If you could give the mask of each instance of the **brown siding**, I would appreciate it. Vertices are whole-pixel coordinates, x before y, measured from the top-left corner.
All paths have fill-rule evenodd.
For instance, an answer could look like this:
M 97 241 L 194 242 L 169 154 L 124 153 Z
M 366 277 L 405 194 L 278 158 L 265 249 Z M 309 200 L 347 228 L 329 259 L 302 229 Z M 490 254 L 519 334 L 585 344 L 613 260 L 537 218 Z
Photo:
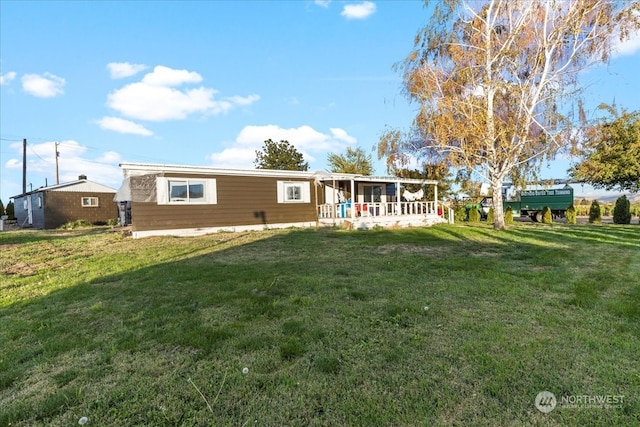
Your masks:
M 312 181 L 310 185 L 310 203 L 277 203 L 277 181 L 307 181 L 291 179 L 267 177 L 211 175 L 186 175 L 166 174 L 165 177 L 194 178 L 215 178 L 217 190 L 217 205 L 159 205 L 154 202 L 145 203 L 132 201 L 132 224 L 134 231 L 161 230 L 167 229 L 198 228 L 290 223 L 315 221 L 317 217 L 315 199 L 316 189 Z
M 77 220 L 85 220 L 92 223 L 105 223 L 109 220 L 118 218 L 118 214 L 117 205 L 114 201 L 114 193 L 67 192 L 61 191 L 48 191 L 43 194 L 44 198 L 45 220 L 44 228 L 50 229 L 58 227 L 66 223 Z M 98 197 L 100 204 L 96 207 L 82 207 L 82 197 Z

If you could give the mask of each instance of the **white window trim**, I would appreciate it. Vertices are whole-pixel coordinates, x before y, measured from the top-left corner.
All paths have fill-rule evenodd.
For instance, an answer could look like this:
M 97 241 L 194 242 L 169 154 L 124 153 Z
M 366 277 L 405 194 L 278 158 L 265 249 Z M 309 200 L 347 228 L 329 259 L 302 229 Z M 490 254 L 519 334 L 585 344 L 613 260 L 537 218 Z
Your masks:
M 99 199 L 98 197 L 88 196 L 84 196 L 82 197 L 81 198 L 81 206 L 84 208 L 90 208 L 99 207 Z M 84 204 L 87 198 L 90 202 L 89 204 Z M 91 203 L 94 199 L 95 200 L 96 204 Z
M 277 195 L 278 203 L 310 203 L 310 181 L 277 181 Z M 299 186 L 301 189 L 301 200 L 287 200 L 287 193 L 286 189 L 290 186 Z
M 192 205 L 217 204 L 217 186 L 216 179 L 210 178 L 203 178 L 157 177 L 156 180 L 157 204 L 162 205 Z M 171 181 L 180 181 L 185 182 L 187 186 L 191 184 L 204 184 L 204 198 L 195 200 L 175 201 L 170 200 L 170 191 L 169 187 Z

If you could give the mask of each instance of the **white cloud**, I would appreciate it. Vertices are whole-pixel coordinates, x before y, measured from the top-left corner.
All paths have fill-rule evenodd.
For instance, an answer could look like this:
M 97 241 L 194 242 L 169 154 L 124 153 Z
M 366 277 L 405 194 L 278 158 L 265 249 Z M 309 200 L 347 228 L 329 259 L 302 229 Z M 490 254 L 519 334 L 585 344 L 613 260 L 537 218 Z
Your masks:
M 233 104 L 241 106 L 245 106 L 250 105 L 260 99 L 260 95 L 253 94 L 246 97 L 234 96 L 226 98 L 228 100 Z
M 193 89 L 182 89 L 175 87 L 184 84 L 201 82 L 202 78 L 198 73 L 181 70 L 175 70 L 162 66 L 156 66 L 151 73 L 146 74 L 140 82 L 132 83 L 114 91 L 108 95 L 107 105 L 111 108 L 128 118 L 151 121 L 180 120 L 197 113 L 215 115 L 227 112 L 237 106 L 248 106 L 261 98 L 254 94 L 246 97 L 234 96 L 219 100 L 213 99 L 218 91 L 201 86 Z
M 374 2 L 369 1 L 365 1 L 357 4 L 351 4 L 345 5 L 341 13 L 342 16 L 348 19 L 364 19 L 372 15 L 376 10 L 376 6 Z
M 16 72 L 7 72 L 6 74 L 2 75 L 0 75 L 0 85 L 5 85 L 9 83 L 10 81 L 14 80 L 17 75 Z
M 110 152 L 106 152 L 101 156 L 96 159 L 96 161 L 101 162 L 109 163 L 113 163 L 115 164 L 120 162 L 121 158 L 120 154 L 116 152 L 112 151 L 108 151 Z
M 22 85 L 25 92 L 37 97 L 48 98 L 63 94 L 63 87 L 66 83 L 64 79 L 53 74 L 46 72 L 42 75 L 32 74 L 27 74 L 22 77 Z
M 348 133 L 344 130 L 339 128 L 330 128 L 332 135 L 335 139 L 343 141 L 349 144 L 355 144 L 357 140 L 353 137 L 347 134 Z
M 201 75 L 196 72 L 190 72 L 187 70 L 177 70 L 162 66 L 156 66 L 152 72 L 145 75 L 142 81 L 144 84 L 156 86 L 178 86 L 185 83 L 200 83 L 202 79 Z
M 106 152 L 94 159 L 86 157 L 87 148 L 75 140 L 59 141 L 57 149 L 60 154 L 58 158 L 59 177 L 61 183 L 77 180 L 79 175 L 86 174 L 89 180 L 117 189 L 122 181 L 122 172 L 118 165 L 121 161 L 120 154 L 113 152 Z M 27 154 L 27 169 L 33 189 L 44 186 L 46 181 L 49 185 L 55 184 L 55 154 L 56 150 L 54 141 L 37 144 L 30 144 Z M 22 167 L 22 160 L 12 159 L 6 162 L 7 168 L 17 169 Z M 17 155 L 22 152 L 22 142 L 10 145 Z
M 121 63 L 116 63 L 115 62 L 107 64 L 107 67 L 110 73 L 111 78 L 114 79 L 124 78 L 132 76 L 148 68 L 147 66 L 140 64 L 133 64 L 125 62 Z
M 149 85 L 144 83 L 138 82 L 126 86 L 108 95 L 108 106 L 129 118 L 152 121 L 158 121 L 184 119 L 189 115 L 195 113 L 204 113 L 210 110 L 223 111 L 228 110 L 230 106 L 221 105 L 213 100 L 215 90 L 202 87 L 185 91 L 167 87 Z
M 330 134 L 322 133 L 305 124 L 296 128 L 282 128 L 276 125 L 264 125 L 260 126 L 252 125 L 242 129 L 231 146 L 221 152 L 211 154 L 210 159 L 215 167 L 254 168 L 255 152 L 263 147 L 265 140 L 270 139 L 274 141 L 286 140 L 303 154 L 305 161 L 312 163 L 319 157 L 325 156 L 331 152 L 342 152 L 349 144 L 355 144 L 357 140 L 341 128 L 330 128 Z
M 106 116 L 96 122 L 102 129 L 109 130 L 125 134 L 134 134 L 146 136 L 150 136 L 154 134 L 152 132 L 141 125 L 131 121 L 115 117 Z
M 640 31 L 635 31 L 628 39 L 623 42 L 619 42 L 619 38 L 613 47 L 613 56 L 615 57 L 631 55 L 635 54 L 636 52 L 640 50 Z
M 214 153 L 210 155 L 210 160 L 214 166 L 226 168 L 248 168 L 250 169 L 254 167 L 254 161 L 256 157 L 255 150 L 261 149 L 259 146 L 253 149 L 247 148 L 240 148 L 236 147 L 228 148 L 218 153 Z
M 331 0 L 314 0 L 314 3 L 319 6 L 321 7 L 328 8 L 328 7 L 331 2 Z
M 17 169 L 22 168 L 22 163 L 20 160 L 12 158 L 13 159 L 9 159 L 5 164 L 5 167 L 8 169 Z

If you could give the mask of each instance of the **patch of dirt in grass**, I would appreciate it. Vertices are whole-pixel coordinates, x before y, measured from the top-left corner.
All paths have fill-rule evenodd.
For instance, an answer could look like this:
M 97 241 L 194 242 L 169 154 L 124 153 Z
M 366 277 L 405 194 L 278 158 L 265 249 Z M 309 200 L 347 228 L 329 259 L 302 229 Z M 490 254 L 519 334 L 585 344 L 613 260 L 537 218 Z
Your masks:
M 0 273 L 7 276 L 11 276 L 26 277 L 35 275 L 42 271 L 46 271 L 51 272 L 63 268 L 73 264 L 69 262 L 60 265 L 59 261 L 65 257 L 60 257 L 62 258 L 41 261 L 39 262 L 35 259 L 31 259 L 27 261 L 18 261 L 8 265 L 0 265 Z
M 6 266 L 2 266 L 1 271 L 3 275 L 8 276 L 18 276 L 23 277 L 35 275 L 37 270 L 36 266 L 27 262 L 17 262 Z

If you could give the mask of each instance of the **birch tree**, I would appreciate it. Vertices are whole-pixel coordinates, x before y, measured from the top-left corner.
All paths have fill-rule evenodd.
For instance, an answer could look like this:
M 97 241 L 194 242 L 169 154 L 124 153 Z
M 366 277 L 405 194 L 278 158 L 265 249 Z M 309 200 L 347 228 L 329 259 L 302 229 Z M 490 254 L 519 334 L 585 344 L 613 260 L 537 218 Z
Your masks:
M 511 176 L 524 176 L 539 169 L 539 165 L 573 142 L 571 124 L 576 118 L 566 113 L 576 104 L 580 107 L 578 75 L 584 68 L 609 59 L 615 41 L 627 38 L 638 26 L 640 7 L 638 1 L 598 0 L 492 0 L 486 1 L 434 0 L 434 13 L 427 25 L 417 33 L 413 50 L 399 67 L 402 71 L 406 96 L 419 107 L 410 130 L 399 135 L 396 130 L 385 131 L 378 145 L 378 153 L 391 154 L 402 161 L 407 152 L 416 157 L 435 152 L 444 156 L 452 167 L 472 170 L 490 184 L 494 206 L 494 228 L 503 229 L 505 225 L 503 206 L 502 183 Z

